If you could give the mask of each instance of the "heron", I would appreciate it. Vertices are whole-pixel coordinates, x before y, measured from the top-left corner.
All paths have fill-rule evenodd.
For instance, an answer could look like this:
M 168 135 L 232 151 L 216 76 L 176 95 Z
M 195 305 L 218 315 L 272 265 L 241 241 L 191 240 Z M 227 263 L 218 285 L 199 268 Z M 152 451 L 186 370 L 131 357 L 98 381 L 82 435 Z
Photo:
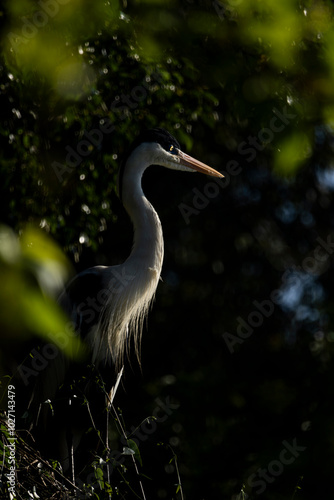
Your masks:
M 183 152 L 177 140 L 167 131 L 161 128 L 154 128 L 141 133 L 131 146 L 122 162 L 119 172 L 118 189 L 120 199 L 133 224 L 134 234 L 132 250 L 128 258 L 121 264 L 114 266 L 95 266 L 83 271 L 74 277 L 66 287 L 59 300 L 60 304 L 71 320 L 74 326 L 89 349 L 92 365 L 97 366 L 107 366 L 111 364 L 118 368 L 122 367 L 126 350 L 132 338 L 136 352 L 139 357 L 140 343 L 144 321 L 152 304 L 161 275 L 164 253 L 164 245 L 162 227 L 157 213 L 144 194 L 142 187 L 142 176 L 148 167 L 157 165 L 173 170 L 192 172 L 196 171 L 213 177 L 224 177 L 221 173 Z M 69 362 L 59 355 L 57 360 L 49 369 L 49 373 L 43 377 L 42 399 L 51 399 L 64 377 Z M 67 452 L 63 450 L 64 457 Z

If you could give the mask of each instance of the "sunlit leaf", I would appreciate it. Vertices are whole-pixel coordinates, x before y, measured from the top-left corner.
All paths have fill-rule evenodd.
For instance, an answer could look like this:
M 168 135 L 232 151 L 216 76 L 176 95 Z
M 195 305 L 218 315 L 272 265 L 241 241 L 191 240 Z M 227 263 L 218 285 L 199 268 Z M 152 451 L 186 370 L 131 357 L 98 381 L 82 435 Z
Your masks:
M 310 155 L 311 151 L 311 144 L 306 134 L 298 132 L 296 132 L 283 141 L 280 145 L 275 157 L 275 171 L 280 174 L 286 176 L 291 176 L 295 175 L 298 169 Z
M 15 234 L 9 227 L 5 226 L 0 226 L 0 259 L 8 263 L 12 263 L 18 260 L 20 256 L 20 247 L 19 243 Z
M 128 446 L 129 454 L 134 454 L 135 459 L 138 461 L 141 466 L 142 466 L 142 461 L 138 446 L 134 440 L 128 439 L 127 442 Z
M 74 336 L 73 332 L 68 326 L 68 319 L 53 300 L 43 297 L 40 293 L 33 290 L 27 291 L 21 295 L 19 303 L 26 328 L 40 336 L 45 341 L 51 342 L 65 352 L 68 356 L 73 358 L 82 356 L 85 351 L 78 337 Z
M 22 255 L 28 258 L 38 261 L 43 262 L 47 264 L 50 261 L 58 262 L 60 267 L 61 265 L 68 269 L 68 261 L 64 254 L 56 243 L 52 239 L 52 238 L 46 235 L 43 231 L 32 226 L 27 226 L 20 239 L 22 251 Z
M 50 4 L 46 1 L 43 9 L 39 3 L 26 1 L 8 3 L 8 7 L 10 20 L 5 39 L 6 54 L 8 62 L 15 73 L 23 75 L 25 79 L 34 79 L 39 78 L 49 83 L 64 98 L 80 99 L 84 94 L 91 92 L 96 79 L 94 69 L 89 65 L 88 58 L 78 54 L 78 46 L 84 33 L 86 38 L 104 29 L 109 29 L 118 17 L 118 6 L 115 1 L 112 6 L 107 2 L 99 0 L 93 5 L 85 0 L 73 0 L 69 2 L 63 3 L 54 2 Z
M 68 262 L 64 255 L 56 244 L 46 235 L 42 231 L 32 227 L 25 228 L 20 241 L 12 230 L 3 225 L 0 230 L 0 266 L 2 278 L 2 286 L 0 290 L 0 298 L 3 305 L 0 314 L 1 336 L 2 340 L 24 339 L 32 335 L 37 335 L 47 342 L 51 342 L 64 351 L 68 356 L 74 357 L 83 356 L 84 350 L 79 339 L 75 336 L 69 320 L 48 292 L 63 283 L 68 271 Z

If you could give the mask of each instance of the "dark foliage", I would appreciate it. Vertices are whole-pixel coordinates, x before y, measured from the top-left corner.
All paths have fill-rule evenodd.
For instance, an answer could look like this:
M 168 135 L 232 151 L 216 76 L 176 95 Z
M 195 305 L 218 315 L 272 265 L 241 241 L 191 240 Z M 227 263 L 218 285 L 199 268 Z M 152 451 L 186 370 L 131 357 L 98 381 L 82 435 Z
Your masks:
M 334 234 L 333 182 L 334 51 L 333 6 L 331 1 L 247 0 L 119 3 L 118 7 L 102 1 L 60 2 L 7 1 L 2 8 L 0 108 L 0 171 L 2 222 L 21 237 L 21 258 L 12 251 L 20 246 L 6 228 L 1 233 L 2 304 L 1 325 L 2 375 L 9 375 L 8 359 L 16 358 L 23 341 L 28 343 L 44 330 L 37 298 L 33 321 L 23 307 L 36 296 L 31 292 L 43 288 L 35 269 L 47 263 L 51 246 L 33 254 L 24 240 L 32 225 L 58 243 L 77 272 L 95 264 L 110 265 L 123 261 L 131 249 L 131 226 L 116 195 L 118 166 L 130 143 L 143 128 L 163 127 L 174 135 L 184 150 L 227 175 L 223 181 L 151 167 L 142 179 L 145 192 L 162 219 L 165 241 L 165 258 L 162 277 L 142 345 L 142 369 L 132 357 L 114 403 L 126 431 L 138 445 L 142 466 L 136 457 L 143 484 L 147 498 L 179 498 L 177 465 L 185 499 L 233 498 L 300 499 L 328 498 L 334 462 L 333 275 Z M 126 481 L 141 499 L 138 477 L 128 456 L 128 471 L 110 480 L 122 498 L 136 498 Z M 111 436 L 113 450 L 123 449 L 122 434 L 113 414 Z M 95 490 L 96 495 L 108 498 L 107 488 Z M 156 414 L 161 419 L 147 424 L 146 417 Z M 55 5 L 52 14 L 40 5 Z

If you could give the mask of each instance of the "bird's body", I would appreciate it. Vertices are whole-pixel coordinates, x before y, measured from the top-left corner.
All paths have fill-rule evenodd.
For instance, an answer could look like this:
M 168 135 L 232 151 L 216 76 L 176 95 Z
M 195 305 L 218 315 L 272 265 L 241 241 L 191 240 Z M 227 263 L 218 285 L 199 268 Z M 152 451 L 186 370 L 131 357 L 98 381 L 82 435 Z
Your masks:
M 145 196 L 141 185 L 141 181 L 144 171 L 151 165 L 155 164 L 181 170 L 192 170 L 187 166 L 193 159 L 183 154 L 186 159 L 182 165 L 179 161 L 180 146 L 173 136 L 162 129 L 154 129 L 145 132 L 134 142 L 127 157 L 123 162 L 119 178 L 119 195 L 132 222 L 134 230 L 133 248 L 130 255 L 123 264 L 115 266 L 98 266 L 87 270 L 77 275 L 67 288 L 61 298 L 61 304 L 92 350 L 92 362 L 98 364 L 110 356 L 116 365 L 121 365 L 128 336 L 134 337 L 136 348 L 140 340 L 143 321 L 153 300 L 160 277 L 163 262 L 164 246 L 161 223 L 157 213 Z M 222 176 L 218 172 L 195 160 L 197 166 L 206 168 L 208 174 Z M 95 296 L 95 306 L 90 299 Z
M 74 278 L 60 298 L 60 304 L 70 317 L 72 322 L 92 351 L 92 362 L 97 365 L 110 359 L 119 367 L 122 362 L 128 336 L 131 332 L 137 347 L 143 322 L 155 293 L 160 277 L 163 259 L 163 240 L 161 224 L 152 206 L 152 213 L 146 215 L 144 234 L 141 238 L 135 239 L 133 250 L 128 258 L 123 264 L 108 267 L 98 266 L 85 270 Z M 144 254 L 141 250 L 143 243 L 150 251 Z
M 109 360 L 116 366 L 121 367 L 129 339 L 133 338 L 138 353 L 143 323 L 155 294 L 161 274 L 164 251 L 162 227 L 158 215 L 142 190 L 141 181 L 144 171 L 151 165 L 158 165 L 177 170 L 197 170 L 206 174 L 221 177 L 221 174 L 182 152 L 176 139 L 163 129 L 154 129 L 145 132 L 135 141 L 123 163 L 119 178 L 119 192 L 120 198 L 132 222 L 134 230 L 133 248 L 130 255 L 123 264 L 115 266 L 99 266 L 88 269 L 77 275 L 68 285 L 60 298 L 61 305 L 70 318 L 74 327 L 88 345 L 90 350 L 90 362 L 96 366 L 102 366 Z M 43 381 L 42 398 L 54 399 L 56 386 L 63 382 L 68 364 L 60 355 L 59 361 L 55 360 L 51 375 Z

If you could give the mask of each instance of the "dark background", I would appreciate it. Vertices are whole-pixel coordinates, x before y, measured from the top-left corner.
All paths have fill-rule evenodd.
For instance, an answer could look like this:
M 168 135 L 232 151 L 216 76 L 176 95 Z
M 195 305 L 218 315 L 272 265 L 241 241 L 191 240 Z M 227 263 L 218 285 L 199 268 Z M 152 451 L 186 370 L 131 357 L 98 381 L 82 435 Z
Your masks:
M 165 257 L 162 278 L 143 338 L 141 368 L 132 355 L 114 404 L 122 413 L 126 429 L 136 428 L 159 407 L 157 400 L 174 405 L 167 418 L 148 430 L 138 442 L 142 460 L 143 485 L 147 498 L 181 498 L 173 452 L 176 456 L 184 498 L 195 500 L 223 498 L 310 499 L 325 497 L 332 488 L 334 441 L 333 402 L 333 205 L 334 30 L 332 1 L 254 1 L 248 0 L 114 3 L 79 1 L 61 5 L 55 1 L 54 14 L 41 15 L 42 6 L 32 1 L 5 2 L 1 10 L 0 98 L 1 120 L 0 180 L 3 223 L 23 240 L 33 226 L 42 230 L 50 245 L 31 255 L 21 242 L 21 253 L 14 261 L 4 246 L 7 229 L 2 229 L 1 267 L 3 272 L 1 321 L 3 360 L 24 335 L 42 334 L 43 324 L 38 305 L 33 319 L 19 306 L 36 284 L 19 288 L 21 277 L 54 259 L 62 263 L 60 255 L 52 253 L 56 243 L 72 263 L 72 273 L 97 264 L 110 265 L 123 261 L 131 251 L 132 227 L 116 195 L 118 160 L 141 129 L 160 125 L 174 134 L 185 151 L 222 172 L 233 159 L 241 168 L 224 185 L 214 190 L 211 178 L 150 167 L 143 178 L 144 191 L 161 217 L 165 240 Z M 81 149 L 86 133 L 100 128 L 109 119 L 115 128 L 87 149 Z M 124 498 L 136 498 L 115 470 L 112 484 Z M 125 476 L 139 497 L 138 479 L 129 460 Z M 68 151 L 85 151 L 75 166 L 66 163 Z M 186 205 L 191 211 L 187 221 L 182 212 Z M 114 447 L 122 446 L 114 429 Z M 254 301 L 267 308 L 261 312 Z M 277 114 L 286 118 L 272 122 Z M 194 199 L 200 191 L 206 198 Z M 95 491 L 103 499 L 107 493 Z

